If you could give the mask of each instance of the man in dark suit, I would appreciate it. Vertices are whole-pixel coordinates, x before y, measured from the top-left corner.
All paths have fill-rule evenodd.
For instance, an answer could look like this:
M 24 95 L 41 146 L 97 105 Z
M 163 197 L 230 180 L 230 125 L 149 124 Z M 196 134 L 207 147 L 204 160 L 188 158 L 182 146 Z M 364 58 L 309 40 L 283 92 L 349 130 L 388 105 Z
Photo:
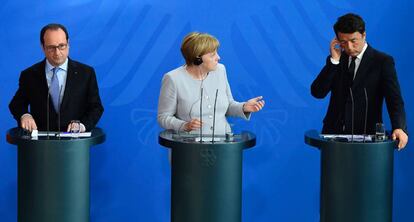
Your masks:
M 13 116 L 21 127 L 30 131 L 38 129 L 41 130 L 47 130 L 49 121 L 50 130 L 58 130 L 58 119 L 60 119 L 60 131 L 69 131 L 75 127 L 80 127 L 80 132 L 89 131 L 95 127 L 103 112 L 103 108 L 100 97 L 95 72 L 93 68 L 75 61 L 68 58 L 69 48 L 69 39 L 67 30 L 63 25 L 57 24 L 49 24 L 42 28 L 40 35 L 41 46 L 46 58 L 42 61 L 28 68 L 21 73 L 19 81 L 19 88 L 10 103 L 9 108 Z M 80 124 L 70 123 L 74 120 L 79 120 Z
M 331 95 L 328 110 L 323 122 L 324 122 L 322 133 L 331 134 L 362 134 L 366 133 L 371 134 L 375 134 L 375 127 L 376 123 L 382 123 L 382 110 L 384 98 L 386 103 L 392 126 L 392 139 L 399 140 L 398 149 L 404 148 L 408 141 L 405 111 L 393 59 L 392 57 L 376 50 L 367 44 L 366 39 L 365 24 L 362 18 L 355 14 L 349 13 L 338 18 L 334 28 L 336 36 L 330 43 L 330 56 L 326 59 L 326 64 L 312 84 L 311 89 L 312 95 L 317 98 L 323 98 L 331 91 Z

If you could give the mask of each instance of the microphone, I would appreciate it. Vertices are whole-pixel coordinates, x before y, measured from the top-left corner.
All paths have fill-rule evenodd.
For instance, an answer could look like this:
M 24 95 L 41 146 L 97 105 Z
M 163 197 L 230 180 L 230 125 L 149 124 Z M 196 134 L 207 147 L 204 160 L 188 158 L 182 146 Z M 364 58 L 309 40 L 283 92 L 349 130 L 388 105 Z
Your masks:
M 351 142 L 353 142 L 354 134 L 354 100 L 352 90 L 353 89 L 349 88 L 351 99 L 351 110 L 352 108 L 351 113 Z
M 215 127 L 215 123 L 216 107 L 218 93 L 218 89 L 216 89 L 215 100 L 214 104 L 213 117 L 213 122 L 212 137 L 212 143 L 214 143 Z
M 201 143 L 203 142 L 202 137 L 203 136 L 202 133 L 202 127 L 203 129 L 202 122 L 202 115 L 203 117 L 202 113 L 202 109 L 203 93 L 203 89 L 201 86 L 201 92 L 200 107 L 200 120 L 201 124 L 200 131 L 200 143 Z
M 50 111 L 49 113 L 50 105 L 50 87 L 48 88 L 47 99 L 47 110 L 46 114 L 47 116 L 46 120 L 47 126 L 47 139 L 49 139 L 50 127 Z
M 367 121 L 368 104 L 368 102 L 367 91 L 365 87 L 364 86 L 365 100 L 365 113 L 364 128 L 364 141 L 362 142 L 365 142 L 366 131 Z
M 60 113 L 61 113 L 60 109 L 61 107 L 60 100 L 62 89 L 61 85 L 60 87 L 59 85 L 59 89 L 58 102 L 58 124 L 57 122 L 58 127 L 58 131 L 57 135 L 60 140 L 60 116 L 61 116 Z
M 201 88 L 201 92 L 199 93 L 201 93 L 200 104 L 200 120 L 201 124 L 200 131 L 200 143 L 204 142 L 203 141 L 202 138 L 203 140 L 202 130 L 203 126 L 201 125 L 203 125 L 202 118 L 203 115 L 202 110 L 203 92 L 203 84 L 204 80 L 208 77 L 209 73 L 208 71 L 205 77 L 206 78 L 202 78 L 200 88 Z M 200 69 L 199 67 L 199 70 L 201 73 Z

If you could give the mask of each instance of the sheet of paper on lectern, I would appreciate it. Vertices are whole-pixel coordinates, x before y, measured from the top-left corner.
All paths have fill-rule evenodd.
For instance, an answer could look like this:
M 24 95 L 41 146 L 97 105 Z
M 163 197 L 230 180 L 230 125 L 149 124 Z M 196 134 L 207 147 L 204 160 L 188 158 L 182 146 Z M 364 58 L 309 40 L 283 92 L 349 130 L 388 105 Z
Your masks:
M 366 141 L 372 141 L 372 136 L 370 135 L 357 135 L 339 134 L 320 134 L 321 137 L 325 139 L 345 139 L 349 141 L 361 142 Z
M 91 132 L 76 133 L 64 132 L 60 132 L 60 136 L 61 137 L 91 137 Z M 57 136 L 59 133 L 59 132 L 53 132 L 41 131 L 33 130 L 31 134 L 32 137 L 47 136 Z

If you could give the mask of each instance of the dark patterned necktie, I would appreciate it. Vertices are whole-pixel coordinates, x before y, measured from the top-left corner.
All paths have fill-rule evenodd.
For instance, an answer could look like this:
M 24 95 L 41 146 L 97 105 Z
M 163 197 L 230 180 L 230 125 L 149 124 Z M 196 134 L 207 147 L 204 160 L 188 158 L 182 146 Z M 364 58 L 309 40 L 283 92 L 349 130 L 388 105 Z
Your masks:
M 355 74 L 355 61 L 357 57 L 352 57 L 351 60 L 351 62 L 348 69 L 348 72 L 351 78 L 351 82 L 353 82 Z

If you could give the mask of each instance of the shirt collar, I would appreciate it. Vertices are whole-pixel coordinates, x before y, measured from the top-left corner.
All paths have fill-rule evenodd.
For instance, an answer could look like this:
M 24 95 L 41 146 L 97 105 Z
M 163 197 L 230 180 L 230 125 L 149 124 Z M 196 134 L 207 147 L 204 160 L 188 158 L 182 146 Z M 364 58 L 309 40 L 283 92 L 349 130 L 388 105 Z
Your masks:
M 68 58 L 66 58 L 65 62 L 59 66 L 58 67 L 63 70 L 67 72 L 68 60 Z M 46 69 L 47 71 L 51 71 L 54 67 L 54 65 L 53 67 L 47 59 L 46 60 Z
M 360 60 L 361 60 L 368 46 L 368 45 L 365 41 L 365 44 L 361 52 L 361 53 L 356 56 L 360 62 Z M 350 59 L 351 61 L 351 56 L 349 57 Z

